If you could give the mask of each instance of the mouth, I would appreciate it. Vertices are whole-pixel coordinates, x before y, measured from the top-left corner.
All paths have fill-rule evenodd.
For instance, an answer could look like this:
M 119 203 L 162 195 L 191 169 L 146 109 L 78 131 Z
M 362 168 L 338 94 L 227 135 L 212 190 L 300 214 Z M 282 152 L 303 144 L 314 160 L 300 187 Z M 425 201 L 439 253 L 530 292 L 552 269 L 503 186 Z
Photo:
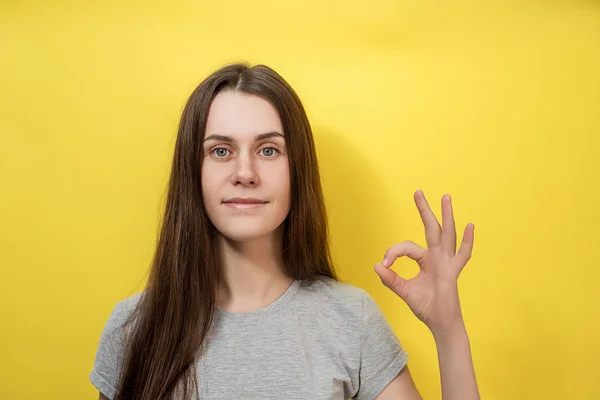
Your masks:
M 222 203 L 227 206 L 236 209 L 250 209 L 259 208 L 263 206 L 268 203 L 268 201 L 252 198 L 234 198 L 223 201 Z

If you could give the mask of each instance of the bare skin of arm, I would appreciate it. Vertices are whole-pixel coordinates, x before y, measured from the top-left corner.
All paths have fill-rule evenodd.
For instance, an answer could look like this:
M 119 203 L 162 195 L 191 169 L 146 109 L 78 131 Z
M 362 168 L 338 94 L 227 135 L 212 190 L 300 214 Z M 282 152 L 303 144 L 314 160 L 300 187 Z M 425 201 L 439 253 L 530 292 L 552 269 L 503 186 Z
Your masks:
M 381 279 L 382 283 L 400 297 L 420 320 L 427 325 L 434 337 L 437 349 L 440 371 L 442 400 L 479 400 L 480 396 L 474 370 L 470 344 L 461 309 L 458 288 L 458 277 L 471 257 L 474 239 L 474 224 L 467 224 L 460 247 L 457 252 L 457 238 L 451 200 L 449 195 L 442 196 L 442 226 L 438 221 L 431 209 L 422 191 L 416 191 L 413 197 L 424 225 L 427 245 L 426 249 L 409 240 L 391 247 L 387 251 L 382 262 L 375 265 L 375 271 Z M 408 371 L 402 371 L 383 391 L 377 400 L 415 400 L 421 398 Z M 418 275 L 411 279 L 404 279 L 390 268 L 396 259 L 405 256 L 417 262 L 420 269 Z

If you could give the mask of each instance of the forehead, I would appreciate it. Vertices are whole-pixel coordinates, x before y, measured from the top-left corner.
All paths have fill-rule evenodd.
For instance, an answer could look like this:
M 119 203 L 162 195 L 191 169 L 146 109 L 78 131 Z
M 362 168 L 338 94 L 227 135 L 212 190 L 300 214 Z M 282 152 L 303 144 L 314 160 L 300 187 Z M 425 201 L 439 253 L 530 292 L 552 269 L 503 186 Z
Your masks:
M 227 135 L 238 138 L 243 138 L 244 136 L 253 137 L 257 134 L 275 131 L 283 134 L 283 128 L 278 113 L 271 103 L 258 96 L 232 91 L 225 91 L 218 94 L 214 99 L 209 110 L 206 128 L 205 136 L 212 134 L 218 134 Z

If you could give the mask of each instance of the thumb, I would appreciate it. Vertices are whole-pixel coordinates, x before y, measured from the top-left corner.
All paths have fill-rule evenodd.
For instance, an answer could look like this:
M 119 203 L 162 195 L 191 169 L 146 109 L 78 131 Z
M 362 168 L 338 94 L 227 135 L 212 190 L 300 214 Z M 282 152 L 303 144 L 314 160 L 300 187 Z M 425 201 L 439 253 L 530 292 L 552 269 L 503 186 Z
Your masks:
M 406 301 L 407 293 L 406 285 L 408 281 L 405 279 L 399 276 L 396 272 L 389 268 L 383 266 L 383 265 L 379 263 L 374 266 L 375 271 L 379 276 L 383 284 L 395 293 L 404 300 Z

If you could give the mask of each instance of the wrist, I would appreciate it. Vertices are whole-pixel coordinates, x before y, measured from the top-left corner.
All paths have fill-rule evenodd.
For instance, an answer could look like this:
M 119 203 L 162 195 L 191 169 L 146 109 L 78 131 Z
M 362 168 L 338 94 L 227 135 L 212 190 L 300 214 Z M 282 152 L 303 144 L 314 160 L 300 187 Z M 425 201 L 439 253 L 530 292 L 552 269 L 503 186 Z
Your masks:
M 466 328 L 463 318 L 446 324 L 431 329 L 436 344 L 441 345 L 448 343 L 449 344 L 468 337 Z

